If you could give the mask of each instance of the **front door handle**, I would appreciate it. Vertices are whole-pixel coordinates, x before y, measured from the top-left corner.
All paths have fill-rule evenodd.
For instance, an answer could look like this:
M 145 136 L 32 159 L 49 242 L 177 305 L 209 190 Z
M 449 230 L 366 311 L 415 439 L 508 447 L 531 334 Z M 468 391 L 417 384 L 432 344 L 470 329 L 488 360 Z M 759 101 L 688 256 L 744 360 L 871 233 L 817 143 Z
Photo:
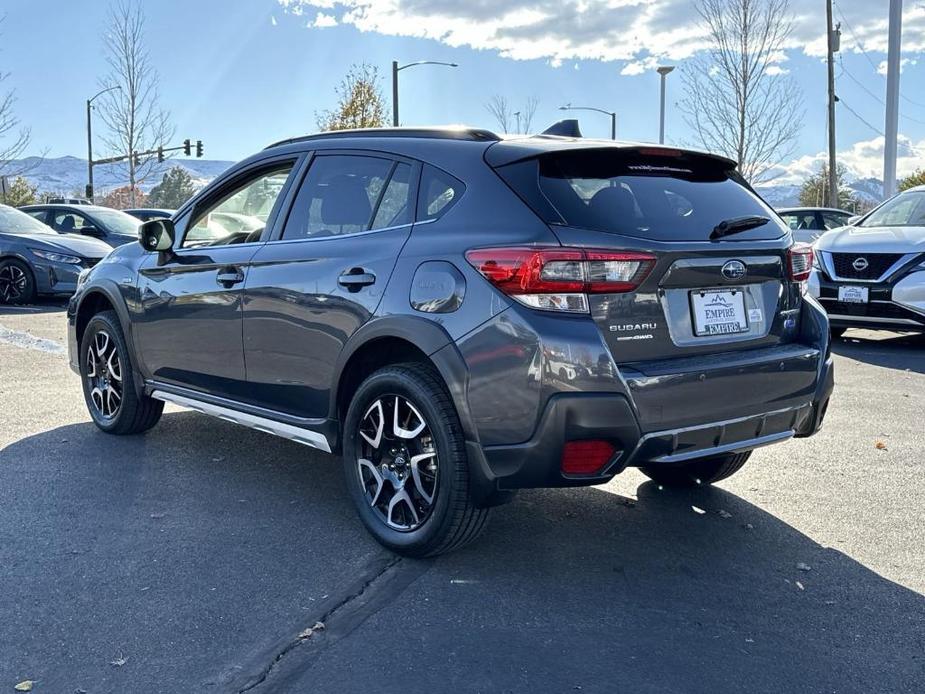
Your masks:
M 224 267 L 219 270 L 216 276 L 216 282 L 226 288 L 229 288 L 234 285 L 244 281 L 244 275 L 240 268 L 234 267 Z
M 350 291 L 358 291 L 362 288 L 374 284 L 376 280 L 376 275 L 359 267 L 354 267 L 340 275 L 338 279 L 338 283 Z

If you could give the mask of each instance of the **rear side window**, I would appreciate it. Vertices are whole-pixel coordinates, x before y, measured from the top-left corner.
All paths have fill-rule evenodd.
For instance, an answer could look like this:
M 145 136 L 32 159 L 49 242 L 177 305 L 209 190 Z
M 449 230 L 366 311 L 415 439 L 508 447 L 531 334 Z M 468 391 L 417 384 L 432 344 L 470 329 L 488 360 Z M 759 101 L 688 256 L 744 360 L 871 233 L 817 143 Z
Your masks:
M 440 217 L 450 210 L 460 199 L 465 189 L 464 184 L 454 177 L 430 165 L 424 165 L 422 169 L 421 183 L 418 204 L 418 221 L 434 220 Z
M 282 236 L 284 240 L 320 238 L 352 234 L 370 230 L 374 217 L 377 224 L 388 222 L 402 217 L 402 210 L 408 208 L 409 186 L 405 185 L 403 190 L 405 197 L 404 206 L 400 200 L 402 192 L 399 180 L 393 188 L 389 182 L 393 169 L 400 168 L 390 159 L 352 155 L 324 155 L 315 158 L 300 188 Z M 391 211 L 385 210 L 380 218 L 378 208 L 381 198 L 387 198 Z M 406 181 L 411 177 L 407 172 L 404 174 Z
M 551 223 L 661 241 L 705 241 L 720 222 L 737 217 L 759 215 L 773 220 L 762 227 L 735 235 L 735 239 L 778 238 L 785 233 L 772 212 L 763 202 L 714 160 L 696 155 L 664 156 L 645 156 L 635 151 L 580 150 L 554 153 L 501 168 L 499 172 L 523 199 L 533 206 L 538 214 Z M 523 190 L 536 185 L 539 191 Z M 540 197 L 543 204 L 535 204 Z

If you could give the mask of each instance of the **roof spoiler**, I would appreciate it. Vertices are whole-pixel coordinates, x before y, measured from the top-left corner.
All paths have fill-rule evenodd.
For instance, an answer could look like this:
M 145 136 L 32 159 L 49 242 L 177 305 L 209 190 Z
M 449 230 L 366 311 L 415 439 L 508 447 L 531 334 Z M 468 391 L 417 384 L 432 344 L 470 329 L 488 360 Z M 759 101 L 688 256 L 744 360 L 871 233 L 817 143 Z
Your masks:
M 540 135 L 579 138 L 583 137 L 579 127 L 579 123 L 577 119 L 564 119 L 555 123 L 541 133 Z

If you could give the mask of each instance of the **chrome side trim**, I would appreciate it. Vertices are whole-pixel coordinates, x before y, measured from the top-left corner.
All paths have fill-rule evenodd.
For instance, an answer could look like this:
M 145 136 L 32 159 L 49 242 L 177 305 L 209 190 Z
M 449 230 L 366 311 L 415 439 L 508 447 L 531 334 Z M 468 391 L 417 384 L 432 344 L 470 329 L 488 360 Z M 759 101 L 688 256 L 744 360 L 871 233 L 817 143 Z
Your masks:
M 832 257 L 833 251 L 820 251 L 817 252 L 821 259 L 826 273 L 832 280 L 840 282 L 853 283 L 872 284 L 882 282 L 884 278 L 889 277 L 899 269 L 920 254 L 917 253 L 908 253 L 902 256 L 892 265 L 878 278 L 869 280 L 845 278 L 836 275 L 834 271 L 834 262 Z M 842 251 L 836 251 L 841 254 L 850 254 L 854 252 Z M 879 253 L 879 251 L 872 251 L 867 254 L 872 254 Z M 866 252 L 856 252 L 860 256 Z
M 241 412 L 228 408 L 155 389 L 151 394 L 152 398 L 171 403 L 237 424 L 275 435 L 330 453 L 331 449 L 328 441 L 325 436 L 316 432 L 286 424 L 269 419 Z

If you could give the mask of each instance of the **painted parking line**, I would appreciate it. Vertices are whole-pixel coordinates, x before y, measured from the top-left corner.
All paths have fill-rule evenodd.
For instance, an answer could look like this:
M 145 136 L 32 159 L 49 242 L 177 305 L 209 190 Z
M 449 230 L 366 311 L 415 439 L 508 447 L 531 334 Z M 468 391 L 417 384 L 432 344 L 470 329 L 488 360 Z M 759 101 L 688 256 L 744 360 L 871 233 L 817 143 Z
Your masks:
M 67 352 L 65 346 L 56 341 L 48 339 L 36 337 L 27 332 L 22 331 L 12 330 L 0 324 L 0 343 L 8 344 L 25 349 L 29 349 L 62 357 L 66 356 Z

